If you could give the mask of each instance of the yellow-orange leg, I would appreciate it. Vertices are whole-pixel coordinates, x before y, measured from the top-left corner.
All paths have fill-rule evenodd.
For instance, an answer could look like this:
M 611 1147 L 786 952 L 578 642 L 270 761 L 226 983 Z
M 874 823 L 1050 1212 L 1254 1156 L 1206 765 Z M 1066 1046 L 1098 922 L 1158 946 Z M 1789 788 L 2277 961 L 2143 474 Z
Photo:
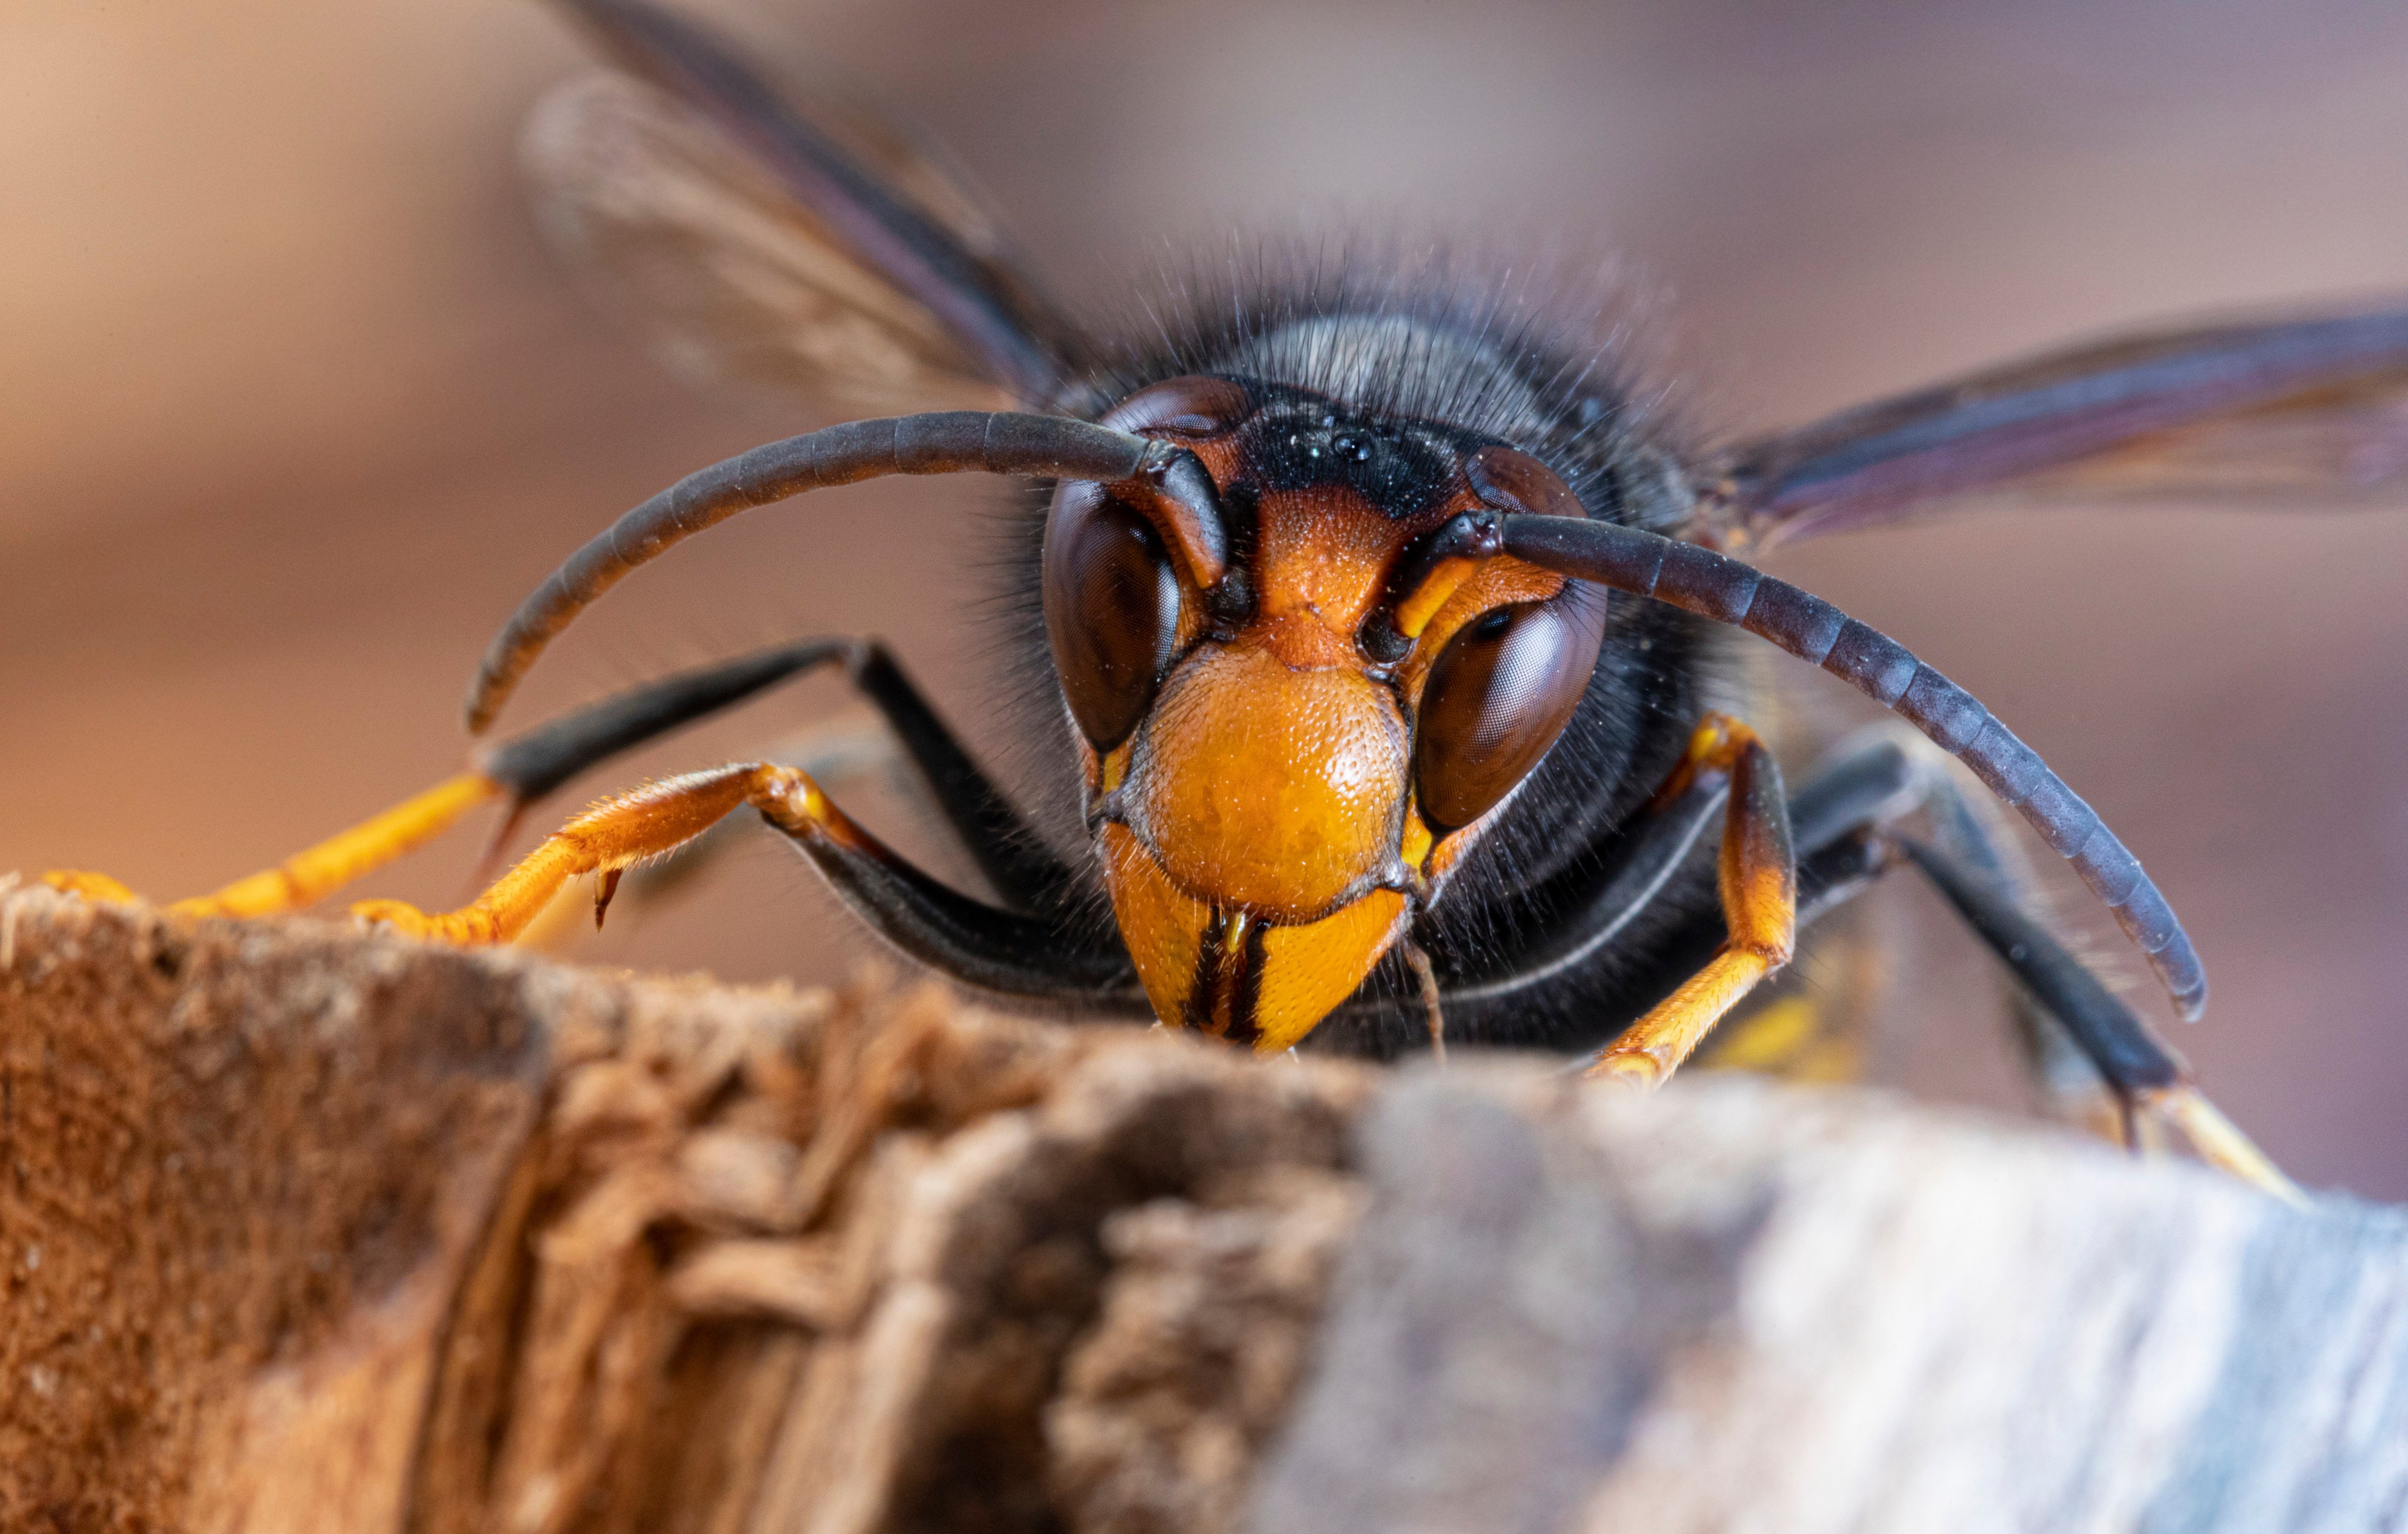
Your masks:
M 1736 719 L 1714 713 L 1701 723 L 1681 765 L 1662 793 L 1667 799 L 1684 793 L 1703 773 L 1724 773 L 1731 783 L 1718 866 L 1718 889 L 1728 937 L 1711 961 L 1601 1052 L 1585 1074 L 1624 1079 L 1653 1087 L 1675 1071 L 1720 1020 L 1756 986 L 1788 962 L 1796 934 L 1796 874 L 1785 797 L 1777 765 L 1753 731 Z
M 587 768 L 669 730 L 738 702 L 787 678 L 841 660 L 857 668 L 857 680 L 910 739 L 910 725 L 943 736 L 909 681 L 877 647 L 851 640 L 820 638 L 797 641 L 665 678 L 598 701 L 481 753 L 477 766 L 300 853 L 276 867 L 247 877 L 207 896 L 176 902 L 169 911 L 181 916 L 263 916 L 305 907 L 419 846 L 487 800 L 508 799 L 513 807 L 495 841 L 507 836 L 519 811 Z M 106 875 L 63 870 L 43 876 L 52 886 L 97 898 L 130 899 L 133 892 Z M 959 753 L 947 738 L 935 748 Z
M 462 773 L 302 852 L 275 867 L 247 876 L 209 894 L 176 901 L 167 908 L 170 915 L 254 917 L 301 909 L 408 852 L 445 830 L 473 808 L 509 794 L 505 786 L 480 772 Z M 76 870 L 57 870 L 43 875 L 44 883 L 95 898 L 124 900 L 136 897 L 124 885 L 108 876 Z
M 2179 1130 L 2202 1161 L 2293 1204 L 2302 1206 L 2309 1202 L 2307 1197 L 2257 1145 L 2192 1084 L 2181 1082 L 2172 1086 L 2143 1091 L 2137 1095 L 2137 1111 Z
M 367 902 L 353 907 L 357 915 L 423 938 L 468 944 L 506 941 L 523 932 L 572 878 L 595 873 L 597 917 L 625 867 L 677 850 L 734 810 L 749 806 L 791 840 L 858 917 L 902 952 L 972 987 L 996 994 L 1033 998 L 1070 1010 L 1134 1016 L 1147 1005 L 1124 949 L 1082 941 L 1052 920 L 1003 910 L 955 891 L 901 858 L 835 807 L 807 774 L 790 767 L 751 762 L 667 780 L 595 806 L 548 839 L 466 909 L 432 916 L 397 902 Z
M 571 879 L 598 873 L 597 910 L 607 904 L 618 873 L 632 865 L 672 852 L 738 809 L 751 805 L 789 834 L 806 835 L 815 830 L 852 829 L 808 776 L 793 768 L 758 763 L 739 764 L 668 779 L 596 805 L 552 834 L 468 906 L 448 913 L 427 914 L 401 901 L 380 900 L 356 903 L 352 913 L 415 937 L 468 945 L 509 941 L 524 929 Z

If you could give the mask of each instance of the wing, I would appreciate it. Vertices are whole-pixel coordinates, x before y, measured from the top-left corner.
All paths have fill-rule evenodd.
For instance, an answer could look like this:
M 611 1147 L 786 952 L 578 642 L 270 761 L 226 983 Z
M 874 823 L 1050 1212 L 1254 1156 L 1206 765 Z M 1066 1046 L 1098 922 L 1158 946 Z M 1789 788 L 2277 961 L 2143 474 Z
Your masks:
M 1741 444 L 1706 466 L 1696 535 L 1700 542 L 1750 551 L 1799 536 L 1875 526 L 1999 501 L 2218 500 L 2272 506 L 2324 506 L 2408 498 L 2408 308 L 2392 307 L 2163 330 L 2071 348 L 1843 412 L 1804 428 Z
M 928 147 L 825 91 L 802 99 L 781 96 L 709 33 L 638 0 L 563 0 L 622 73 L 569 81 L 538 106 L 522 146 L 539 225 L 552 244 L 639 320 L 665 358 L 685 375 L 758 382 L 868 411 L 1049 404 L 1057 396 L 1079 338 L 1019 273 L 988 216 Z

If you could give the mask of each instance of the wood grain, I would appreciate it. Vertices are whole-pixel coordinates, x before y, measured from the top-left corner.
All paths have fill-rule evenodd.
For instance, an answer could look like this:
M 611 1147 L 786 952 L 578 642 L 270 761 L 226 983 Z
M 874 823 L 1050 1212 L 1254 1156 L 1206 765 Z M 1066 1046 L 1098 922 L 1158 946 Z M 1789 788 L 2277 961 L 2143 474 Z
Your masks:
M 2346 1202 L 2294 1212 L 2200 1171 L 1856 1095 L 1698 1080 L 1650 1097 L 1500 1059 L 1398 1076 L 1354 1065 L 1263 1063 L 1177 1039 L 992 1017 L 932 987 L 825 993 L 645 979 L 407 943 L 310 922 L 191 924 L 20 888 L 0 907 L 0 1528 L 757 1532 L 1468 1529 L 2389 1529 L 2408 1508 L 2408 1222 Z

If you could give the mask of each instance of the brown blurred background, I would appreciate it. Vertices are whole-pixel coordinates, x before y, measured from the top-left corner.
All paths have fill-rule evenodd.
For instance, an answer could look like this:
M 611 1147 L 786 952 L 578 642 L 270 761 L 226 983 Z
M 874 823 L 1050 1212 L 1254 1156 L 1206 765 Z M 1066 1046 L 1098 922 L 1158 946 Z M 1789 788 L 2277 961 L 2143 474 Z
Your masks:
M 514 598 L 580 538 L 682 470 L 810 423 L 673 383 L 557 278 L 522 215 L 511 156 L 523 108 L 580 61 L 566 32 L 532 0 L 235 0 L 208 7 L 29 0 L 0 19 L 0 867 L 93 866 L 164 897 L 206 889 L 451 770 L 462 757 L 456 701 L 473 656 Z M 851 76 L 953 145 L 1065 294 L 1106 294 L 1168 247 L 1350 211 L 1440 230 L 1530 230 L 1618 250 L 1671 301 L 1670 332 L 1708 425 L 1771 425 L 2082 332 L 2175 311 L 2408 288 L 2408 27 L 2397 6 L 2055 0 L 1922 7 L 1864 4 L 995 5 L 715 0 L 707 7 L 763 50 Z M 2301 1177 L 2382 1197 L 2408 1197 L 2408 517 L 2056 512 L 1837 540 L 1782 556 L 1776 567 L 1902 638 L 1983 695 L 2098 804 L 2158 877 L 2200 939 L 2217 988 L 2208 1022 L 2176 1035 L 2221 1101 Z M 976 517 L 982 486 L 907 481 L 739 523 L 690 547 L 607 602 L 535 675 L 515 723 L 669 667 L 803 631 L 884 633 L 975 729 L 986 697 L 970 614 L 982 580 L 956 530 Z M 753 836 L 709 880 L 622 916 L 579 952 L 605 961 L 824 978 L 861 954 L 797 860 Z M 1897 1079 L 1953 1099 L 2018 1100 L 1997 1029 L 1904 1027 Z M 1918 937 L 1899 1012 L 1981 1017 L 1982 960 L 1904 886 L 1885 896 Z M 612 780 L 731 756 L 844 702 L 824 681 L 646 756 Z M 460 895 L 481 825 L 377 880 L 372 892 L 443 903 Z M 870 793 L 867 818 L 914 850 L 931 846 L 899 802 Z

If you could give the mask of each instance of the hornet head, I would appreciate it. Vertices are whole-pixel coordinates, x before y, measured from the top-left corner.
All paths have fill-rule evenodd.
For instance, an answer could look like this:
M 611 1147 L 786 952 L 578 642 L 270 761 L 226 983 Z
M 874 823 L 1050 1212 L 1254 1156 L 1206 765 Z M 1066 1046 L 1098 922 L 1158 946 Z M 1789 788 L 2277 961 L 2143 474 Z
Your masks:
M 1520 450 L 1425 422 L 1360 414 L 1309 392 L 1240 377 L 1181 378 L 1140 391 L 1101 423 L 1186 450 L 1155 485 L 1064 482 L 1044 530 L 1043 602 L 1054 659 L 1082 750 L 1087 811 L 1119 926 L 1158 1017 L 1268 1052 L 1288 1049 L 1354 992 L 1561 733 L 1589 683 L 1605 630 L 1605 591 L 1497 553 L 1502 515 L 1583 515 L 1579 501 L 1554 472 Z

